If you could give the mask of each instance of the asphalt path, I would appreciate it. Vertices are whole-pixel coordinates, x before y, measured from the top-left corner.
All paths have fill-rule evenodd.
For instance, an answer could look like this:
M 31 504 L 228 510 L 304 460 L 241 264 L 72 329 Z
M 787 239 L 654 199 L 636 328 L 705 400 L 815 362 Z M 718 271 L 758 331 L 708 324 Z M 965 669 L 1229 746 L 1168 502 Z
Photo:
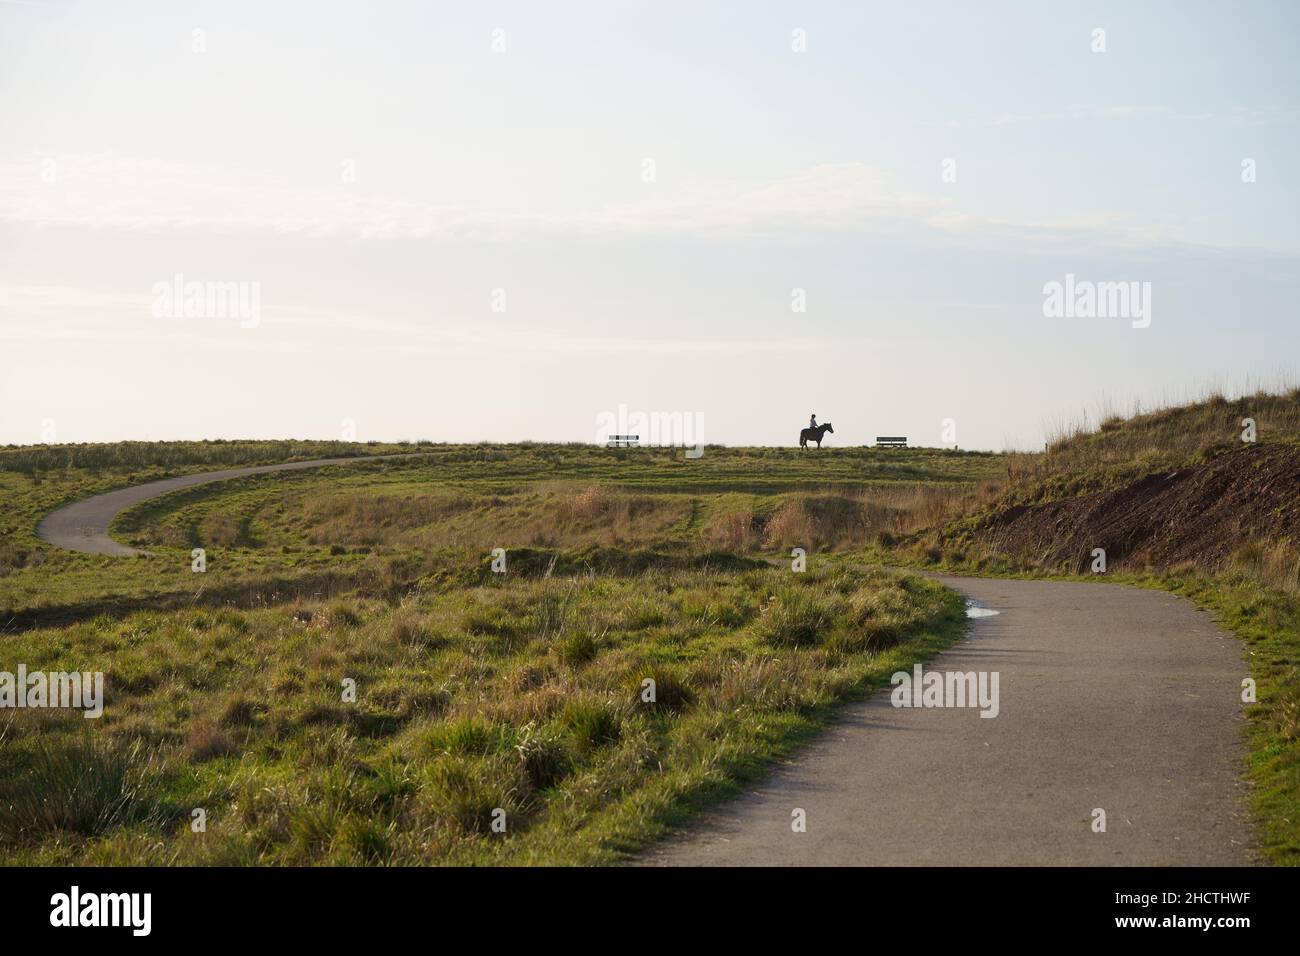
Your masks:
M 40 540 L 70 550 L 96 554 L 127 556 L 137 554 L 137 550 L 114 541 L 108 534 L 108 526 L 120 512 L 135 505 L 171 492 L 213 482 L 252 475 L 372 461 L 419 457 L 415 455 L 386 455 L 336 458 L 237 468 L 178 476 L 115 490 L 78 501 L 55 510 L 40 521 L 36 533 Z
M 1241 681 L 1247 674 L 1241 644 L 1186 599 L 1162 592 L 1108 584 L 934 576 L 996 615 L 974 619 L 968 638 L 925 665 L 925 671 L 998 673 L 998 714 L 985 719 L 975 707 L 902 708 L 891 704 L 891 688 L 851 707 L 826 733 L 758 785 L 645 853 L 639 862 L 654 865 L 1246 865 L 1257 862 L 1246 799 Z

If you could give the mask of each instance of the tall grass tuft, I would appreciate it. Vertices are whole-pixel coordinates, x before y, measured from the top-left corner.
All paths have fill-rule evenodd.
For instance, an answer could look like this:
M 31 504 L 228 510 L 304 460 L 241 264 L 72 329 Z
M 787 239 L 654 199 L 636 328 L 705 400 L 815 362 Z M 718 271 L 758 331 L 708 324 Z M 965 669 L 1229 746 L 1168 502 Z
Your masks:
M 586 631 L 571 631 L 556 641 L 554 647 L 556 654 L 563 663 L 575 669 L 593 661 L 596 657 L 598 652 L 598 644 L 596 638 Z
M 834 600 L 823 596 L 808 588 L 788 585 L 764 607 L 757 625 L 758 634 L 762 639 L 779 646 L 798 647 L 816 645 L 829 633 L 842 609 Z
M 7 842 L 38 840 L 63 831 L 93 837 L 132 823 L 159 824 L 169 815 L 155 795 L 156 756 L 139 741 L 129 746 L 82 741 L 41 744 L 30 765 L 19 778 L 7 782 L 0 794 L 0 838 Z
M 589 752 L 617 740 L 620 735 L 621 723 L 619 716 L 608 703 L 592 698 L 580 698 L 567 703 L 559 715 L 561 724 L 567 729 L 578 752 Z

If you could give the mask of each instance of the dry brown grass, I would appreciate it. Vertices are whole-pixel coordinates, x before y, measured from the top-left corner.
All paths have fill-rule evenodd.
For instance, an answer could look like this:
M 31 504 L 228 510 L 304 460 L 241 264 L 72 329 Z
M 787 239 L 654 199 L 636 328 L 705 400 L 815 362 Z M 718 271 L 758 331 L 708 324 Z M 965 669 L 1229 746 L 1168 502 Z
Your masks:
M 439 493 L 401 496 L 381 494 L 373 495 L 342 493 L 315 496 L 305 502 L 303 509 L 304 520 L 308 526 L 307 540 L 313 544 L 378 545 L 393 545 L 407 531 L 423 527 L 465 511 L 474 506 L 476 500 L 471 496 L 449 491 Z
M 238 748 L 231 736 L 219 727 L 216 720 L 208 717 L 196 722 L 190 729 L 186 737 L 185 752 L 191 761 L 199 763 L 223 757 L 236 752 Z
M 234 547 L 240 538 L 239 527 L 235 520 L 228 515 L 223 513 L 210 514 L 203 523 L 202 530 L 202 540 L 205 545 L 211 547 Z
M 916 484 L 866 489 L 852 494 L 806 493 L 783 496 L 769 514 L 758 514 L 752 503 L 737 503 L 712 518 L 706 529 L 706 539 L 711 546 L 739 552 L 800 547 L 821 551 L 850 550 L 903 537 L 925 529 L 937 528 L 956 518 L 997 499 L 1004 485 L 988 480 L 977 485 L 954 485 Z
M 1286 541 L 1264 541 L 1252 543 L 1237 550 L 1232 557 L 1230 564 L 1236 570 L 1244 572 L 1264 586 L 1276 589 L 1292 595 L 1300 595 L 1300 542 Z
M 761 524 L 755 521 L 755 515 L 752 500 L 732 505 L 710 518 L 705 529 L 705 538 L 710 546 L 737 553 L 746 553 L 756 550 L 761 541 L 762 533 Z
M 683 515 L 686 504 L 672 499 L 622 491 L 606 484 L 593 484 L 583 487 L 560 487 L 549 495 L 541 520 L 567 543 L 618 545 L 640 540 L 646 535 L 661 538 L 670 526 Z
M 432 548 L 555 547 L 617 546 L 630 543 L 651 544 L 661 541 L 690 505 L 677 498 L 629 493 L 608 485 L 543 482 L 516 493 L 469 495 L 452 491 L 404 496 L 342 493 L 314 498 L 303 505 L 304 538 L 313 545 L 390 547 L 415 545 Z
M 560 489 L 557 493 L 556 511 L 558 516 L 568 522 L 608 522 L 627 519 L 634 511 L 650 507 L 650 500 L 643 496 L 633 496 L 621 493 L 607 485 L 593 484 L 578 490 Z

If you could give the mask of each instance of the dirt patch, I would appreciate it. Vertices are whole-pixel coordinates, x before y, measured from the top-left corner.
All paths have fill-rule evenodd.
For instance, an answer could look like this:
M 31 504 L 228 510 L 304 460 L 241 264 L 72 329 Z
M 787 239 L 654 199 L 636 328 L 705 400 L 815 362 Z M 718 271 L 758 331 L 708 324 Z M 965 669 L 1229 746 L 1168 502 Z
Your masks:
M 1092 563 L 1092 548 L 1105 548 L 1108 565 L 1163 568 L 1188 563 L 1209 569 L 1222 565 L 1239 548 L 1251 542 L 1300 539 L 1300 446 L 1280 443 L 1240 448 L 1199 466 L 1149 475 L 1123 487 L 1043 504 L 1014 506 L 984 520 L 973 531 L 974 540 L 996 552 L 1053 566 L 1065 565 L 1081 572 Z

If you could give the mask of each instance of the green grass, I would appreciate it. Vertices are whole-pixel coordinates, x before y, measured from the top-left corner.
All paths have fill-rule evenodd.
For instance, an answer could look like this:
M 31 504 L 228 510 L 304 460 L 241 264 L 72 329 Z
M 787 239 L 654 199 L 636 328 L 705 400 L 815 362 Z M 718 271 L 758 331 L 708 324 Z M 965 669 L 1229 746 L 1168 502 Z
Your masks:
M 177 492 L 125 512 L 111 530 L 150 552 L 127 560 L 58 551 L 35 540 L 34 525 L 51 508 L 99 491 L 197 470 L 341 454 L 332 443 L 133 443 L 117 446 L 0 450 L 0 484 L 11 503 L 0 529 L 0 595 L 6 656 L 33 669 L 104 671 L 107 701 L 101 721 L 52 711 L 10 711 L 0 718 L 0 854 L 16 864 L 258 864 L 602 863 L 617 861 L 759 773 L 822 727 L 840 705 L 956 639 L 964 625 L 959 598 L 935 585 L 834 557 L 911 517 L 916 500 L 950 504 L 1002 468 L 1002 456 L 923 450 L 825 449 L 817 459 L 795 450 L 711 448 L 695 462 L 669 450 L 610 450 L 580 446 L 419 446 L 420 457 L 240 479 Z M 792 538 L 813 551 L 809 572 L 795 575 L 786 558 Z M 490 551 L 507 548 L 507 574 L 492 573 Z M 207 572 L 190 571 L 192 547 L 207 549 Z M 358 453 L 409 452 L 409 447 L 353 446 Z M 206 812 L 207 832 L 191 832 L 195 809 Z M 356 681 L 356 701 L 343 699 L 344 680 Z
M 608 863 L 616 861 L 757 774 L 823 726 L 839 704 L 883 683 L 890 673 L 949 644 L 963 629 L 962 600 L 931 582 L 825 557 L 802 575 L 760 561 L 747 570 L 662 568 L 609 577 L 511 575 L 409 593 L 395 602 L 357 596 L 254 609 L 149 611 L 6 636 L 6 655 L 35 669 L 102 670 L 106 675 L 107 711 L 89 730 L 81 716 L 48 711 L 10 711 L 0 727 L 0 848 L 15 863 L 274 864 Z M 856 616 L 865 608 L 886 623 L 897 639 L 877 646 L 856 641 Z M 195 835 L 188 825 L 194 808 L 206 811 L 208 830 Z M 343 681 L 356 681 L 356 702 L 343 700 Z M 795 643 L 786 638 L 790 619 L 801 629 Z
M 364 443 L 337 441 L 256 440 L 215 440 L 192 442 L 130 442 L 0 447 L 0 470 L 38 477 L 49 473 L 88 472 L 98 474 L 121 471 L 137 474 L 153 468 L 209 470 L 279 462 L 364 455 L 409 452 L 431 447 L 430 443 Z
M 1283 593 L 1263 585 L 1249 574 L 1240 572 L 1212 577 L 1193 573 L 1158 578 L 1155 585 L 1182 594 L 1214 613 L 1220 624 L 1241 638 L 1246 646 L 1251 675 L 1257 684 L 1257 702 L 1248 706 L 1249 774 L 1261 851 L 1276 865 L 1300 866 L 1300 725 L 1300 595 Z
M 1116 486 L 1161 468 L 1194 466 L 1236 439 L 1239 417 L 1256 417 L 1262 442 L 1300 440 L 1300 392 L 1164 410 L 1062 437 L 1046 455 L 994 455 L 922 449 L 707 449 L 704 458 L 686 462 L 679 451 L 562 445 L 337 447 L 334 443 L 171 443 L 0 450 L 0 620 L 7 657 L 35 668 L 106 671 L 110 705 L 101 722 L 32 710 L 0 717 L 0 855 L 14 863 L 203 864 L 605 863 L 619 860 L 728 794 L 810 739 L 841 706 L 953 641 L 963 628 L 960 599 L 927 581 L 870 568 L 902 563 L 998 575 L 1063 575 L 1023 557 L 996 553 L 962 531 L 988 511 Z M 1286 542 L 1262 542 L 1209 568 L 1113 568 L 1107 579 L 1177 591 L 1209 609 L 1246 643 L 1260 701 L 1248 709 L 1250 766 L 1261 845 L 1273 863 L 1300 864 L 1300 679 L 1300 566 Z M 53 507 L 95 492 L 188 471 L 346 453 L 419 452 L 421 457 L 241 479 L 175 493 L 122 514 L 112 532 L 151 553 L 121 560 L 54 550 L 35 540 L 35 522 Z M 491 573 L 490 549 L 507 548 L 508 574 Z M 208 550 L 208 572 L 190 572 L 190 548 Z M 792 547 L 808 551 L 809 573 L 790 572 Z M 208 810 L 208 832 L 189 831 L 193 808 Z M 340 699 L 343 678 L 357 680 L 357 702 Z
M 40 517 L 60 504 L 115 487 L 205 468 L 261 462 L 267 448 L 216 461 L 204 443 L 180 443 L 150 457 L 134 446 L 127 451 L 168 462 L 136 470 L 112 464 L 129 453 L 100 451 L 108 463 L 100 470 L 75 467 L 32 474 L 4 469 L 5 456 L 23 452 L 0 450 L 0 489 L 8 505 L 0 522 L 0 615 L 21 625 L 79 620 L 99 614 L 206 604 L 247 606 L 384 585 L 399 589 L 444 566 L 460 567 L 494 547 L 579 551 L 595 547 L 677 553 L 766 551 L 792 546 L 844 551 L 870 540 L 877 531 L 909 521 L 917 497 L 947 502 L 1001 473 L 1005 456 L 933 450 L 824 449 L 819 458 L 797 449 L 716 449 L 689 463 L 668 449 L 611 450 L 578 445 L 420 446 L 418 458 L 244 478 L 174 493 L 128 511 L 113 525 L 113 535 L 148 549 L 151 555 L 125 561 L 61 551 L 38 543 L 33 532 Z M 850 528 L 789 516 L 828 500 L 860 517 Z M 208 574 L 190 573 L 192 547 L 208 549 Z M 339 451 L 327 442 L 323 448 L 293 446 L 302 457 Z M 361 445 L 364 454 L 412 449 Z M 192 444 L 204 453 L 184 457 Z

